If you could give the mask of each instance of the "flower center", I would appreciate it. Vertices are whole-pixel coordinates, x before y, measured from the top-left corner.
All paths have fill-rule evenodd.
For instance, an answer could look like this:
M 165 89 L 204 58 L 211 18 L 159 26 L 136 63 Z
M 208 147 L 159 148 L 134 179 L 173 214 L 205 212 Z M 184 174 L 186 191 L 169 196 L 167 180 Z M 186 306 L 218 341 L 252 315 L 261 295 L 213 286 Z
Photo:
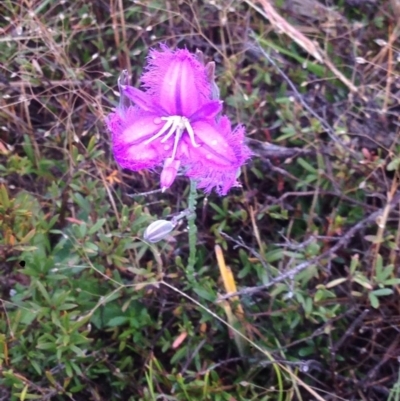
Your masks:
M 174 145 L 172 154 L 171 158 L 174 159 L 175 158 L 178 145 L 184 131 L 186 130 L 189 136 L 191 143 L 193 147 L 199 147 L 200 145 L 196 143 L 195 138 L 195 134 L 193 129 L 188 118 L 180 116 L 171 116 L 167 117 L 161 117 L 161 120 L 165 122 L 164 126 L 155 135 L 148 139 L 144 143 L 146 145 L 159 138 L 165 134 L 165 135 L 161 141 L 161 143 L 165 143 L 169 138 L 175 135 Z

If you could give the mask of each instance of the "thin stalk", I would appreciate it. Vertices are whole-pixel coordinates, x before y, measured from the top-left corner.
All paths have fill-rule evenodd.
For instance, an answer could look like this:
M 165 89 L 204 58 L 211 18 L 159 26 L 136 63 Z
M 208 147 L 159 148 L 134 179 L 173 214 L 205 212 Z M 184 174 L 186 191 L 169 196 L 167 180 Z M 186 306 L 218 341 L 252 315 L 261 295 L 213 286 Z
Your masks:
M 197 227 L 195 223 L 196 215 L 197 191 L 197 185 L 196 181 L 191 179 L 190 182 L 190 190 L 189 194 L 188 203 L 189 214 L 187 218 L 188 222 L 189 248 L 189 257 L 187 269 L 189 277 L 194 277 L 194 268 L 196 261 L 196 255 L 197 233 Z

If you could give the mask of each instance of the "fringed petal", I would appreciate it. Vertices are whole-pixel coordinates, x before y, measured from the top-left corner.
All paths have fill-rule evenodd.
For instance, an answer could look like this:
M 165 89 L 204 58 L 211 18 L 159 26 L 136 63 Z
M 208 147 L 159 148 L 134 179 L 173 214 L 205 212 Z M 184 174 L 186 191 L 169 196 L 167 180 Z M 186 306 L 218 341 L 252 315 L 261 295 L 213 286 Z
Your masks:
M 158 104 L 156 99 L 152 96 L 132 86 L 127 85 L 125 86 L 120 86 L 121 95 L 130 99 L 135 105 L 139 107 L 144 111 L 153 113 L 161 115 L 166 114 L 166 113 Z
M 219 195 L 225 195 L 231 187 L 240 185 L 237 180 L 238 171 L 251 155 L 251 151 L 244 143 L 244 129 L 241 125 L 232 133 L 229 120 L 223 116 L 218 124 L 210 124 L 202 121 L 192 124 L 197 138 L 203 144 L 198 148 L 193 148 L 185 136 L 182 150 L 186 157 L 182 160 L 182 164 L 188 166 L 186 173 L 187 176 L 198 181 L 198 187 L 203 188 L 206 193 L 210 193 L 214 188 Z
M 168 153 L 170 153 L 171 143 L 161 144 L 159 140 L 149 144 L 145 141 L 151 137 L 162 127 L 161 122 L 153 115 L 144 115 L 131 107 L 123 118 L 118 112 L 111 114 L 107 121 L 108 127 L 112 133 L 113 150 L 115 158 L 121 167 L 136 171 L 139 170 L 153 168 L 161 163 Z
M 204 104 L 193 114 L 190 118 L 191 123 L 193 123 L 200 120 L 206 120 L 213 119 L 221 112 L 222 108 L 222 101 L 212 101 Z
M 169 115 L 177 115 L 189 117 L 197 110 L 201 107 L 204 102 L 209 101 L 211 94 L 211 88 L 207 78 L 207 73 L 205 67 L 199 62 L 195 56 L 185 49 L 170 50 L 167 46 L 162 46 L 160 51 L 152 49 L 148 58 L 147 71 L 143 74 L 142 79 L 143 85 L 149 94 L 154 96 L 158 99 L 162 108 L 168 111 Z
M 215 124 L 209 123 L 202 120 L 192 124 L 192 127 L 195 133 L 195 137 L 201 146 L 197 147 L 189 147 L 189 158 L 195 162 L 200 161 L 204 164 L 206 164 L 213 168 L 226 167 L 231 168 L 232 165 L 236 165 L 237 159 L 233 148 L 227 139 L 222 133 L 217 130 L 218 126 Z M 187 137 L 184 138 L 187 142 Z

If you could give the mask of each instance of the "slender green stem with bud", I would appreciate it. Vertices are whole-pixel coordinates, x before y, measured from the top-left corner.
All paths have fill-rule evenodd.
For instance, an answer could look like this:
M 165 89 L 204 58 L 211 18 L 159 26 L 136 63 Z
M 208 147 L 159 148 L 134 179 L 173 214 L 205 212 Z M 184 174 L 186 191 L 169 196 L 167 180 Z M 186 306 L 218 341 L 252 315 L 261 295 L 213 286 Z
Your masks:
M 194 268 L 196 261 L 196 255 L 197 233 L 197 227 L 195 221 L 196 217 L 196 213 L 197 193 L 197 181 L 190 179 L 190 190 L 189 194 L 188 203 L 189 214 L 187 218 L 188 222 L 189 248 L 189 257 L 187 269 L 189 277 L 194 277 Z

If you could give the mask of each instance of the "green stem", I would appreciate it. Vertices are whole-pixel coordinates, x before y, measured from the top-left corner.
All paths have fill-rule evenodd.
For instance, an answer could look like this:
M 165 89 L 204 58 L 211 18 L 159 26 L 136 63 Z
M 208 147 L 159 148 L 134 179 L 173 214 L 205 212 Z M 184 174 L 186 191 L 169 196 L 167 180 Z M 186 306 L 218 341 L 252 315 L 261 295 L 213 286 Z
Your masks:
M 197 227 L 195 223 L 196 215 L 197 191 L 197 185 L 196 181 L 191 179 L 190 182 L 190 189 L 188 201 L 188 208 L 190 213 L 187 218 L 188 222 L 189 248 L 189 258 L 188 263 L 187 270 L 189 277 L 194 277 L 194 268 L 196 261 L 196 255 L 197 233 Z

